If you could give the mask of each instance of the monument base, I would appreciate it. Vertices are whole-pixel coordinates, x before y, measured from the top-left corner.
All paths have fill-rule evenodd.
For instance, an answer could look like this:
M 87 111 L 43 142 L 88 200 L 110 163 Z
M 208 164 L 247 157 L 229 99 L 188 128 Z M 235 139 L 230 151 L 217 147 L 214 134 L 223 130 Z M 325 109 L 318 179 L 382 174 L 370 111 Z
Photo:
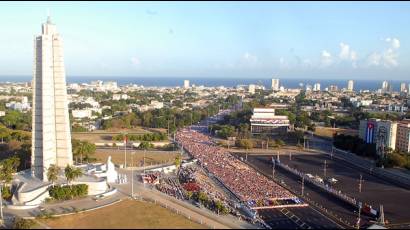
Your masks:
M 8 208 L 18 209 L 35 208 L 44 203 L 47 198 L 50 198 L 49 193 L 49 188 L 53 184 L 50 182 L 45 182 L 33 176 L 31 170 L 20 171 L 14 178 L 12 185 L 13 196 L 10 204 Z M 112 167 L 110 159 L 107 162 L 109 166 L 102 164 L 88 164 L 74 167 L 82 168 L 83 175 L 70 183 L 74 185 L 79 184 L 84 184 L 88 185 L 88 196 L 95 196 L 105 194 L 105 196 L 113 194 L 114 189 L 110 187 L 107 182 L 107 178 L 111 179 L 112 175 L 117 175 L 117 173 Z M 67 181 L 61 169 L 61 171 L 55 184 L 60 185 L 67 185 Z M 96 171 L 102 173 L 95 173 Z

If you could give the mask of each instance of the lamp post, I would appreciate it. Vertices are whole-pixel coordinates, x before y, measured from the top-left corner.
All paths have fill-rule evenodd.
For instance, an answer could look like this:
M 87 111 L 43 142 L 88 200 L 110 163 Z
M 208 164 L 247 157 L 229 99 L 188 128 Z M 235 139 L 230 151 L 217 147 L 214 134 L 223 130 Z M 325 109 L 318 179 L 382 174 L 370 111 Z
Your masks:
M 131 198 L 134 198 L 134 187 L 133 183 L 134 179 L 133 162 L 133 158 L 135 151 L 132 151 L 131 154 Z
M 4 220 L 3 215 L 3 200 L 2 195 L 3 183 L 0 183 L 0 223 L 2 224 Z
M 127 149 L 127 133 L 124 133 L 124 168 L 127 168 L 126 151 Z

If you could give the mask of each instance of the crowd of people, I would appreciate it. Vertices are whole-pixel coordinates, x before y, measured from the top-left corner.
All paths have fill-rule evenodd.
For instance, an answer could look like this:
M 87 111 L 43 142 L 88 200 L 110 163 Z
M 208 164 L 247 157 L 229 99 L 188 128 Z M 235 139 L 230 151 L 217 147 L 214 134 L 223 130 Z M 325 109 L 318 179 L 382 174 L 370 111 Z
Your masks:
M 159 182 L 159 173 L 147 173 L 149 174 L 145 174 L 141 175 L 141 176 L 143 183 L 154 184 L 158 184 Z
M 172 196 L 178 199 L 182 200 L 186 199 L 186 198 L 183 192 L 183 189 L 176 179 L 170 178 L 163 178 L 160 183 L 156 185 L 156 188 L 160 191 L 170 196 Z
M 197 159 L 199 164 L 209 172 L 214 175 L 242 201 L 249 202 L 268 199 L 289 199 L 294 197 L 292 194 L 274 182 L 261 175 L 254 169 L 234 157 L 225 149 L 215 145 L 210 137 L 194 130 L 190 129 L 184 129 L 176 133 L 176 140 L 184 149 Z

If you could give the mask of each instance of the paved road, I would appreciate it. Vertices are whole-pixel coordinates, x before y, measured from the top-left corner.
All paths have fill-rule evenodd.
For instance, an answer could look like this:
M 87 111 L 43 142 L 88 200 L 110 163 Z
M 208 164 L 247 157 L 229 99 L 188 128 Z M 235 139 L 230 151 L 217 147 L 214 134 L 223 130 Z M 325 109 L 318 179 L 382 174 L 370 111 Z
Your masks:
M 134 195 L 157 200 L 174 208 L 184 212 L 186 215 L 190 215 L 198 220 L 202 219 L 206 223 L 210 226 L 215 226 L 215 228 L 255 228 L 256 226 L 250 224 L 244 221 L 241 221 L 236 218 L 232 216 L 220 216 L 204 208 L 198 208 L 188 203 L 169 196 L 158 191 L 154 189 L 150 189 L 149 186 L 145 186 L 137 180 L 136 176 L 135 176 L 134 185 Z M 117 187 L 123 194 L 131 194 L 131 187 L 130 183 L 125 185 L 121 185 Z M 130 178 L 131 172 L 126 170 L 122 170 L 121 169 L 122 173 L 126 173 L 128 178 Z M 134 175 L 136 175 L 139 172 L 134 172 Z

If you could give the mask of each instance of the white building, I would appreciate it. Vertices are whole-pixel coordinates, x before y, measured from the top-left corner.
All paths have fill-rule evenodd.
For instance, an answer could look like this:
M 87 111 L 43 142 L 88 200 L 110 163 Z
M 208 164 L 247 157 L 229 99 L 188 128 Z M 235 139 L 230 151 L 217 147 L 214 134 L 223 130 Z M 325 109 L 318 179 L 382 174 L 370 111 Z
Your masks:
M 84 118 L 91 118 L 92 114 L 92 110 L 90 109 L 84 109 L 80 110 L 72 110 L 72 114 L 73 118 L 81 119 Z
M 321 90 L 321 86 L 320 83 L 315 83 L 314 86 L 313 91 L 320 91 Z
M 113 100 L 127 100 L 129 97 L 127 94 L 113 94 Z
M 256 86 L 254 84 L 250 84 L 248 87 L 248 92 L 252 94 L 254 94 L 256 89 Z
M 406 83 L 401 83 L 400 88 L 400 92 L 407 92 Z
M 282 134 L 286 133 L 290 125 L 290 123 L 287 116 L 279 116 L 275 115 L 275 109 L 271 108 L 253 108 L 253 114 L 250 120 L 251 124 L 251 134 L 258 134 L 265 133 L 273 135 Z
M 376 143 L 376 149 L 379 155 L 380 154 L 384 153 L 383 149 L 388 147 L 394 150 L 396 146 L 396 142 L 397 122 L 387 121 L 389 120 L 373 119 L 366 120 L 361 120 L 359 128 L 359 137 L 367 143 Z
M 101 87 L 103 91 L 118 91 L 119 89 L 117 83 L 118 82 L 112 81 L 106 81 L 108 82 L 103 82 L 102 86 Z
M 348 83 L 347 90 L 350 91 L 354 91 L 354 81 L 353 80 L 349 80 Z
M 382 82 L 382 87 L 381 91 L 384 93 L 387 92 L 391 92 L 392 90 L 392 86 L 389 82 L 385 80 L 385 81 Z
M 61 38 L 57 32 L 56 27 L 48 18 L 47 22 L 42 25 L 42 34 L 34 39 L 34 65 L 33 88 L 32 149 L 32 169 L 34 176 L 44 181 L 47 181 L 46 170 L 52 164 L 62 167 L 73 164 L 70 127 L 68 108 L 66 83 L 62 42 Z
M 30 110 L 31 109 L 30 104 L 26 102 L 27 103 L 18 102 L 14 101 L 10 101 L 12 102 L 9 102 L 5 104 L 6 108 L 13 109 L 11 110 L 16 110 L 21 112 Z
M 184 80 L 184 88 L 187 89 L 190 87 L 190 81 L 188 80 Z
M 272 79 L 271 82 L 271 86 L 272 90 L 277 91 L 278 91 L 280 87 L 279 83 L 279 79 Z

